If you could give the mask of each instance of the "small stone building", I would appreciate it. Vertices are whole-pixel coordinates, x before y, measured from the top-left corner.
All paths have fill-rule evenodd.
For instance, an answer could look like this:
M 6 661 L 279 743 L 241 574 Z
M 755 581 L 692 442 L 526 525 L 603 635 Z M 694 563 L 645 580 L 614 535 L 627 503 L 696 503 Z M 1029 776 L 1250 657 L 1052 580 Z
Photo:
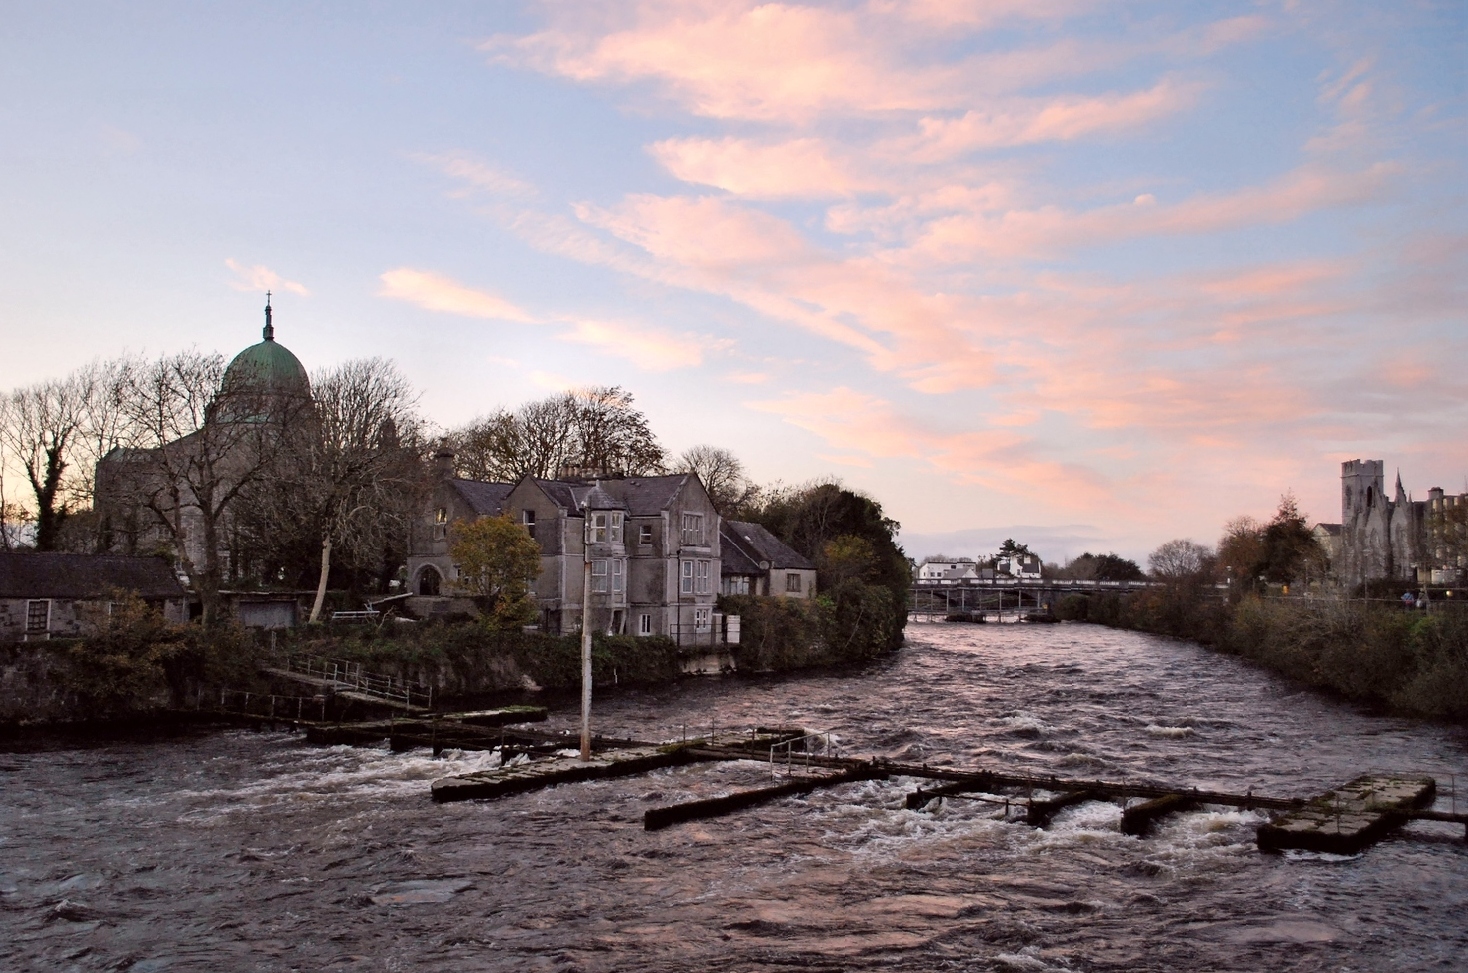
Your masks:
M 117 599 L 126 593 L 140 597 L 174 623 L 188 621 L 188 596 L 165 558 L 115 555 L 35 552 L 31 553 L 0 553 L 0 641 L 22 641 L 88 636 L 104 625 Z
M 814 597 L 816 590 L 816 566 L 810 560 L 781 541 L 760 524 L 724 520 L 721 526 L 722 554 L 722 593 L 729 595 L 781 596 L 804 599 Z

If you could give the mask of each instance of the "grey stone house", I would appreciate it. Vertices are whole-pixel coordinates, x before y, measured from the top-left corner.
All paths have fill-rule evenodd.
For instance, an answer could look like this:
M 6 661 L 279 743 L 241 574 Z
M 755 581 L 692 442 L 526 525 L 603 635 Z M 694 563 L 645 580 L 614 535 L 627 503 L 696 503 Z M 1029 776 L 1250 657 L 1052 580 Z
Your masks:
M 189 614 L 187 595 L 166 558 L 116 555 L 38 552 L 30 553 L 0 553 L 0 640 L 13 641 L 43 640 L 55 637 L 85 637 L 103 627 L 120 592 L 132 593 L 160 611 L 168 621 L 186 622 Z
M 451 477 L 452 455 L 439 454 L 440 477 L 424 515 L 410 530 L 407 584 L 415 595 L 409 606 L 422 616 L 461 607 L 452 592 L 458 575 L 450 553 L 452 524 L 479 516 L 507 514 L 523 525 L 541 547 L 542 571 L 533 584 L 542 630 L 556 635 L 580 629 L 587 564 L 591 574 L 590 618 L 593 629 L 616 634 L 667 636 L 684 645 L 711 645 L 724 641 L 723 621 L 714 610 L 720 582 L 720 519 L 697 475 L 683 474 L 578 482 L 527 477 L 514 484 L 471 481 Z

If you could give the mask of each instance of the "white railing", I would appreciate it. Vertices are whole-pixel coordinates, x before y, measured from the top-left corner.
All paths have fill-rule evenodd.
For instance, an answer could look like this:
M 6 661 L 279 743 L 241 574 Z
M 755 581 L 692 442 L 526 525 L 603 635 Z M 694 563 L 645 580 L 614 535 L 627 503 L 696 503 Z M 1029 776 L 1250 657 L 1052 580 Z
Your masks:
M 361 663 L 339 660 L 322 659 L 310 656 L 291 656 L 286 659 L 286 670 L 331 682 L 338 688 L 344 688 L 387 701 L 400 703 L 406 706 L 432 707 L 433 688 L 408 683 L 396 678 L 364 671 Z
M 841 755 L 834 733 L 828 731 L 812 733 L 771 745 L 769 752 L 769 761 L 772 777 L 783 776 L 789 777 L 793 775 L 798 767 L 808 773 L 810 768 L 810 759 L 816 749 L 815 744 L 820 743 L 821 756 L 837 757 Z M 784 760 L 781 764 L 779 751 L 783 750 Z M 796 756 L 797 749 L 801 752 L 802 759 Z

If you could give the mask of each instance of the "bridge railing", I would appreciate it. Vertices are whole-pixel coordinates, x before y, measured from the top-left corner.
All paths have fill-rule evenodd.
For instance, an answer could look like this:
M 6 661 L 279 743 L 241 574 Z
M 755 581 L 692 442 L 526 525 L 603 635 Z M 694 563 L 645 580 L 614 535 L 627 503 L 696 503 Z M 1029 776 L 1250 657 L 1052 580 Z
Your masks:
M 365 671 L 360 663 L 343 660 L 326 659 L 312 656 L 293 655 L 286 658 L 285 666 L 289 671 L 329 681 L 339 686 L 390 702 L 400 703 L 406 706 L 432 707 L 433 688 L 412 684 L 397 678 Z

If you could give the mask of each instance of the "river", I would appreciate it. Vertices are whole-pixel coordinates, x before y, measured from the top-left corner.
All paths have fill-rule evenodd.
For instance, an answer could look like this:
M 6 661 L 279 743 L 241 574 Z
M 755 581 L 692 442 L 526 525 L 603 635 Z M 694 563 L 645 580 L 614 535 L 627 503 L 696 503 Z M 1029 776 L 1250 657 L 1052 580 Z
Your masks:
M 495 765 L 494 755 L 313 747 L 287 733 L 215 731 L 107 744 L 37 742 L 0 753 L 0 968 L 8 970 L 373 970 L 726 970 L 1285 971 L 1468 970 L 1468 849 L 1459 826 L 1420 824 L 1356 857 L 1258 853 L 1252 841 L 1261 814 L 1208 809 L 1171 818 L 1147 839 L 1121 835 L 1118 805 L 1091 802 L 1065 811 L 1045 831 L 996 820 L 991 806 L 958 800 L 921 812 L 902 807 L 913 780 L 853 784 L 651 834 L 639 824 L 646 807 L 769 780 L 761 764 L 700 765 L 481 803 L 433 805 L 427 786 L 436 777 Z M 1428 772 L 1441 782 L 1468 777 L 1468 741 L 1459 729 L 1367 714 L 1188 643 L 1085 625 L 912 625 L 903 651 L 861 671 L 779 678 L 710 679 L 598 699 L 598 732 L 669 740 L 691 727 L 795 723 L 836 733 L 848 753 L 1065 776 L 1142 779 L 1305 797 L 1367 771 Z M 553 711 L 551 726 L 571 730 L 578 719 L 572 701 Z

